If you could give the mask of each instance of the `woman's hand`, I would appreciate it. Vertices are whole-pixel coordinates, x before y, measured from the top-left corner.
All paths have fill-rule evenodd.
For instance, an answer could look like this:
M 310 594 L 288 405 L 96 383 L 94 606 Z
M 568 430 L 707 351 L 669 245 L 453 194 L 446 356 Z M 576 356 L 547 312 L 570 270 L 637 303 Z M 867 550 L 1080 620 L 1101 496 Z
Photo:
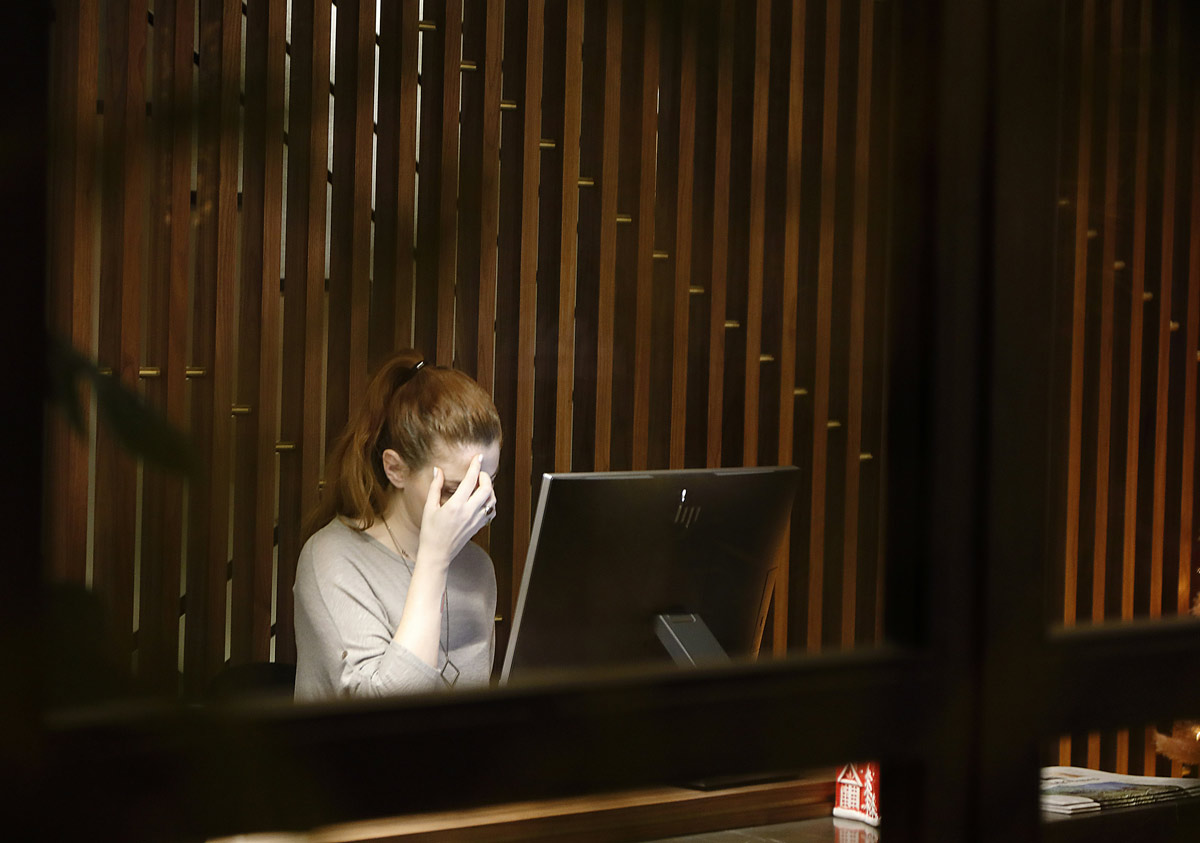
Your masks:
M 492 519 L 495 511 L 495 494 L 489 474 L 481 469 L 482 455 L 477 455 L 471 462 L 461 483 L 444 503 L 440 503 L 445 474 L 435 466 L 433 479 L 428 492 L 421 523 L 418 553 L 418 560 L 438 561 L 448 565 L 475 534 Z

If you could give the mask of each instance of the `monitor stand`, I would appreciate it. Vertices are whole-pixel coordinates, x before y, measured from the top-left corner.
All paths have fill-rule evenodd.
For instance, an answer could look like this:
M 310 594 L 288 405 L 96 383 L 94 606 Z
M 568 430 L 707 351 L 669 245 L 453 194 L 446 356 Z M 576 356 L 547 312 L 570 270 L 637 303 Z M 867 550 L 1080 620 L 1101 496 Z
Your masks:
M 730 662 L 728 656 L 702 619 L 697 614 L 660 614 L 656 616 L 655 625 L 656 634 L 677 665 L 688 667 L 706 664 L 716 664 Z
M 655 621 L 656 634 L 677 665 L 687 667 L 727 663 L 731 660 L 702 619 L 697 614 L 657 614 Z M 796 774 L 788 772 L 767 775 L 755 774 L 710 777 L 706 779 L 684 783 L 683 787 L 695 790 L 707 791 L 774 782 L 793 778 Z

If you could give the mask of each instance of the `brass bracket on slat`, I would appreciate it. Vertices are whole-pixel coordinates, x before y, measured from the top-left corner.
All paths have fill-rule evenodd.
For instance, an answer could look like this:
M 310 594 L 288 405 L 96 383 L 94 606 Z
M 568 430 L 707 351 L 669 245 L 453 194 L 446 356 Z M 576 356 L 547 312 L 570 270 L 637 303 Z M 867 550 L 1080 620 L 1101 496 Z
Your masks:
M 1180 323 L 1176 321 L 1171 320 L 1169 324 L 1169 330 L 1172 332 L 1178 331 L 1180 327 Z
M 245 415 L 249 415 L 251 412 L 251 407 L 247 405 L 233 405 L 231 409 L 231 414 L 236 416 Z
M 325 485 L 325 481 L 323 479 L 318 481 L 318 491 L 320 491 L 324 489 Z
M 689 295 L 699 295 L 705 293 L 705 287 L 696 285 L 691 285 L 688 289 Z
M 114 373 L 112 367 L 108 366 L 100 366 L 96 369 L 101 375 L 106 376 L 110 376 Z
M 740 322 L 736 320 L 725 320 L 724 325 L 724 329 L 736 329 L 741 327 Z
M 460 62 L 460 71 L 473 71 L 477 70 L 477 64 L 473 61 L 465 60 Z
M 548 139 L 544 138 L 539 140 L 539 149 L 552 149 L 556 148 L 556 142 L 552 139 Z
M 841 427 L 841 422 L 838 420 L 828 420 L 827 423 L 827 429 L 835 429 Z
M 437 29 L 436 23 L 432 21 L 423 20 L 418 22 L 418 31 L 436 31 Z
M 496 623 L 500 623 L 504 621 L 504 617 L 501 615 L 495 615 L 494 618 L 494 622 Z
M 1098 235 L 1098 231 L 1095 229 L 1088 229 L 1086 233 L 1087 239 L 1095 239 Z
M 582 176 L 578 178 L 577 185 L 580 187 L 591 187 L 595 185 L 595 181 L 593 177 L 584 177 Z
M 794 388 L 793 393 L 794 397 L 807 396 L 809 391 L 803 387 Z
M 759 362 L 762 363 L 774 362 L 775 358 L 772 354 L 762 353 L 759 356 Z
M 1065 207 L 1070 204 L 1070 200 L 1067 198 L 1061 198 L 1057 200 L 1058 207 Z
M 873 459 L 873 455 L 867 452 L 863 452 L 859 454 L 859 458 L 860 462 L 864 462 L 869 461 Z
M 161 376 L 161 371 L 159 367 L 141 367 L 139 370 L 139 377 L 144 378 L 153 378 Z
M 1152 301 L 1154 296 L 1153 292 L 1149 291 L 1143 291 L 1143 301 Z
M 1127 267 L 1125 261 L 1121 260 L 1116 260 L 1113 265 L 1114 270 L 1123 270 Z
M 203 367 L 185 367 L 185 378 L 197 378 L 206 376 L 206 369 Z
M 669 252 L 662 250 L 654 250 L 652 253 L 652 258 L 660 260 L 667 259 L 669 258 Z
M 517 102 L 514 100 L 501 100 L 500 107 L 502 111 L 517 110 Z
M 276 443 L 275 448 L 275 452 L 288 452 L 296 450 L 296 445 L 292 442 L 281 441 Z
M 633 219 L 631 214 L 618 214 L 616 218 L 616 223 L 632 223 Z

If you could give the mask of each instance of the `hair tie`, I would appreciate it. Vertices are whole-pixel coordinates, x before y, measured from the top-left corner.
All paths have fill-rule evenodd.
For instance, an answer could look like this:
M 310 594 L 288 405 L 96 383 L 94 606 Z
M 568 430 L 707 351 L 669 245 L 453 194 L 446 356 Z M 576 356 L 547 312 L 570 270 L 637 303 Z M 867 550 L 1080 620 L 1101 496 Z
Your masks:
M 411 368 L 410 377 L 415 376 L 416 373 L 425 365 L 424 360 L 420 360 Z

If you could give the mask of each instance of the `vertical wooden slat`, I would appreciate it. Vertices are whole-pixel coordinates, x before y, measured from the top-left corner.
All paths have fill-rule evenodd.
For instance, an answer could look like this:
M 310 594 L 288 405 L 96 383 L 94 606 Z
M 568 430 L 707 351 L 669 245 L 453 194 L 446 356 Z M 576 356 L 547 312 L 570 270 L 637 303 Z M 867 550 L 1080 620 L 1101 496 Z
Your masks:
M 1178 29 L 1176 20 L 1168 20 L 1165 120 L 1164 132 L 1161 260 L 1158 289 L 1158 343 L 1155 415 L 1155 438 L 1149 615 L 1153 618 L 1161 617 L 1163 609 L 1163 557 L 1165 534 L 1168 408 L 1170 396 L 1170 351 L 1175 243 L 1176 158 L 1178 139 Z M 1169 18 L 1174 18 L 1178 7 L 1171 4 Z
M 192 432 L 202 466 L 200 479 L 189 487 L 187 596 L 185 628 L 185 685 L 190 694 L 200 693 L 224 662 L 231 453 L 232 357 L 236 272 L 238 133 L 241 9 L 238 0 L 200 3 L 200 72 L 198 112 L 196 265 L 193 310 L 192 365 L 204 373 L 191 380 Z
M 536 301 L 532 308 L 536 316 L 532 333 L 535 338 L 533 366 L 535 373 L 556 373 L 559 365 L 560 340 L 559 333 L 561 280 L 558 276 L 561 265 L 564 203 L 564 126 L 566 89 L 567 3 L 550 3 L 545 9 L 542 32 L 541 77 L 539 131 L 539 180 L 535 263 L 537 267 Z M 558 386 L 552 377 L 534 377 L 531 458 L 531 494 L 537 495 L 540 475 L 554 470 L 557 441 Z M 567 188 L 577 194 L 577 184 Z M 571 342 L 570 332 L 565 341 Z
M 178 429 L 186 428 L 185 379 L 189 277 L 188 266 L 191 225 L 190 191 L 192 166 L 194 4 L 191 0 L 158 3 L 154 23 L 154 79 L 153 114 L 155 145 L 155 176 L 152 199 L 150 278 L 147 291 L 146 346 L 147 364 L 159 368 L 159 377 L 148 380 L 145 397 Z M 147 467 L 144 476 L 138 650 L 138 667 L 141 680 L 149 686 L 171 694 L 177 690 L 177 655 L 179 639 L 179 601 L 182 555 L 183 502 L 181 481 Z
M 674 302 L 669 463 L 671 468 L 684 468 L 686 455 L 689 343 L 692 276 L 692 243 L 694 174 L 695 160 L 698 38 L 696 14 L 693 6 L 685 4 L 680 13 L 680 49 L 679 141 L 676 210 Z
M 796 335 L 798 320 L 802 169 L 801 164 L 804 108 L 804 71 L 807 3 L 803 0 L 796 0 L 792 9 L 788 85 L 788 110 L 787 153 L 781 317 L 779 450 L 778 461 L 780 465 L 793 464 L 793 452 L 796 375 Z M 779 647 L 787 646 L 789 613 L 787 607 L 790 585 L 790 565 L 782 565 L 776 580 L 775 617 L 774 639 Z M 784 546 L 791 547 L 790 527 Z
M 321 462 L 321 419 L 323 408 L 319 400 L 324 340 L 325 236 L 327 197 L 328 119 L 331 18 L 331 0 L 292 0 L 292 59 L 289 98 L 290 122 L 289 129 L 283 351 L 280 436 L 293 449 L 280 454 L 279 570 L 277 580 L 277 614 L 276 661 L 295 661 L 292 588 L 305 518 L 316 506 Z
M 595 471 L 607 471 L 610 466 L 613 398 L 612 394 L 614 349 L 613 342 L 616 260 L 616 232 L 620 123 L 623 5 L 622 0 L 612 0 L 607 9 L 602 161 L 601 170 L 601 207 L 597 334 L 597 386 L 595 440 Z
M 236 437 L 234 533 L 231 612 L 231 660 L 235 663 L 268 660 L 270 652 L 275 510 L 275 447 L 278 416 L 279 266 L 281 228 L 285 13 L 285 0 L 266 0 L 248 5 L 246 17 L 246 63 L 243 177 L 242 285 L 240 291 L 237 403 L 250 411 L 237 417 Z
M 458 127 L 460 135 L 458 162 L 457 238 L 456 274 L 454 304 L 454 337 L 453 366 L 472 376 L 476 376 L 479 359 L 480 235 L 483 196 L 482 187 L 485 79 L 483 69 L 486 65 L 486 19 L 488 3 L 467 3 L 463 5 L 462 26 L 461 88 Z
M 485 36 L 483 126 L 481 180 L 481 214 L 479 260 L 480 294 L 478 322 L 478 353 L 477 376 L 484 389 L 493 389 L 495 361 L 495 320 L 496 314 L 497 254 L 500 220 L 500 142 L 502 83 L 501 70 L 503 47 L 504 0 L 488 3 Z
M 417 3 L 382 3 L 380 10 L 379 76 L 376 187 L 375 264 L 371 296 L 371 369 L 397 349 L 412 345 L 412 304 L 414 277 L 414 200 L 416 185 L 418 14 Z
M 579 141 L 582 121 L 582 99 L 584 12 L 583 0 L 569 0 L 567 8 L 564 96 L 564 132 L 559 142 L 562 150 L 562 201 L 559 288 L 558 354 L 555 438 L 555 471 L 571 470 L 575 352 L 575 323 L 578 244 L 580 153 Z
M 1083 8 L 1079 109 L 1078 160 L 1076 178 L 1074 256 L 1074 272 L 1069 431 L 1066 541 L 1064 555 L 1066 585 L 1064 594 L 1063 621 L 1068 627 L 1076 622 L 1079 539 L 1078 515 L 1081 495 L 1081 461 L 1083 412 L 1088 249 L 1088 219 L 1090 203 L 1091 137 L 1094 64 L 1095 12 L 1093 0 L 1085 0 Z
M 444 29 L 442 80 L 440 182 L 440 203 L 438 236 L 437 359 L 440 364 L 452 366 L 454 346 L 454 304 L 457 267 L 457 217 L 459 138 L 459 100 L 461 87 L 462 33 L 462 0 L 446 0 L 442 21 Z
M 523 149 L 524 167 L 521 196 L 521 248 L 518 329 L 516 427 L 514 434 L 515 465 L 513 563 L 513 583 L 520 582 L 528 543 L 531 507 L 534 382 L 533 374 L 536 337 L 538 201 L 540 142 L 544 9 L 543 0 L 531 0 L 528 7 L 524 96 L 522 102 L 524 122 Z
M 734 11 L 732 0 L 722 0 L 717 55 L 717 103 L 714 186 L 713 191 L 712 262 L 710 295 L 708 404 L 707 427 L 707 465 L 713 468 L 722 464 L 722 419 L 724 388 L 724 363 L 730 179 L 733 67 Z
M 632 469 L 647 468 L 649 443 L 651 346 L 655 189 L 657 123 L 656 119 L 659 75 L 659 27 L 660 9 L 657 0 L 649 0 L 645 6 L 641 101 L 640 173 L 638 179 L 638 203 L 635 221 L 637 228 L 635 333 L 634 344 Z
M 94 234 L 92 199 L 95 188 L 95 152 L 100 133 L 96 113 L 99 37 L 98 24 L 99 12 L 97 0 L 75 0 L 56 4 L 56 64 L 59 68 L 56 105 L 53 114 L 55 152 L 50 162 L 54 180 L 49 256 L 52 297 L 49 307 L 52 331 L 79 351 L 91 355 L 94 336 L 92 328 Z M 46 520 L 45 543 L 49 571 L 55 580 L 83 584 L 86 576 L 89 454 L 85 437 L 70 429 L 65 419 L 53 416 L 48 420 L 49 435 L 45 476 L 51 511 L 57 513 L 55 521 Z M 90 396 L 81 392 L 79 399 L 85 421 L 91 405 Z
M 1085 0 L 1082 12 L 1078 147 L 1076 182 L 1074 241 L 1074 280 L 1072 306 L 1069 430 L 1067 465 L 1066 525 L 1064 555 L 1065 573 L 1063 623 L 1068 626 L 1075 625 L 1077 609 L 1079 534 L 1079 514 L 1081 487 L 1087 278 L 1088 219 L 1090 206 L 1091 135 L 1094 66 L 1095 12 L 1093 0 Z M 1060 764 L 1071 764 L 1070 737 L 1064 737 L 1060 743 Z
M 351 410 L 359 404 L 366 387 L 369 292 L 369 278 L 375 31 L 375 5 L 367 0 L 342 0 L 337 4 L 333 173 L 328 310 L 328 368 L 326 394 L 326 445 L 328 449 L 344 426 Z
M 743 465 L 756 465 L 758 461 L 759 386 L 763 297 L 763 252 L 765 245 L 767 124 L 769 99 L 771 28 L 771 4 L 766 0 L 758 0 L 755 21 L 754 70 L 751 140 L 749 242 L 749 259 L 747 279 L 746 340 L 744 378 Z
M 1186 368 L 1183 417 L 1182 484 L 1179 541 L 1179 570 L 1177 588 L 1177 610 L 1182 616 L 1190 611 L 1192 603 L 1192 583 L 1195 474 L 1197 364 L 1200 363 L 1200 85 L 1196 85 L 1192 110 L 1192 129 L 1191 198 L 1188 218 L 1190 222 L 1188 240 L 1188 289 L 1185 350 L 1184 359 Z
M 820 649 L 822 633 L 822 598 L 824 586 L 827 448 L 829 412 L 829 386 L 833 280 L 837 142 L 840 21 L 841 5 L 839 0 L 831 0 L 826 11 L 825 69 L 821 157 L 822 161 L 821 201 L 815 333 L 816 342 L 813 390 L 813 424 L 811 518 L 809 540 L 809 594 L 807 647 L 812 652 Z
M 446 0 L 429 0 L 422 4 L 422 20 L 429 26 L 420 35 L 420 103 L 418 149 L 418 173 L 416 217 L 417 233 L 413 344 L 430 358 L 437 352 L 441 215 L 439 206 L 441 202 L 443 105 Z
M 126 387 L 137 390 L 140 353 L 142 258 L 144 217 L 143 194 L 145 135 L 145 66 L 137 60 L 144 59 L 146 44 L 146 5 L 144 0 L 112 0 L 107 5 L 106 70 L 102 80 L 105 108 L 102 170 L 101 253 L 99 299 L 99 358 Z M 112 431 L 101 423 L 97 444 L 96 469 L 96 518 L 94 586 L 107 611 L 119 659 L 130 658 L 134 613 L 133 598 L 137 477 L 135 461 L 121 449 Z
M 1132 262 L 1130 297 L 1130 323 L 1128 415 L 1127 431 L 1121 617 L 1126 620 L 1133 619 L 1136 551 L 1139 451 L 1141 431 L 1143 322 L 1145 279 L 1147 194 L 1149 147 L 1151 16 L 1151 2 L 1142 2 L 1139 24 L 1138 111 L 1136 129 Z M 1130 733 L 1122 729 L 1117 736 L 1116 766 L 1119 773 L 1129 770 Z
M 860 7 L 858 61 L 858 81 L 854 183 L 849 348 L 849 383 L 845 461 L 845 497 L 843 553 L 843 600 L 841 622 L 841 644 L 848 647 L 855 643 L 858 577 L 860 459 L 863 419 L 863 378 L 865 333 L 869 211 L 872 71 L 874 32 L 874 3 L 865 1 Z
M 1100 271 L 1101 279 L 1101 310 L 1098 383 L 1094 540 L 1093 538 L 1091 621 L 1103 622 L 1105 615 L 1109 521 L 1108 517 L 1112 412 L 1115 273 L 1119 182 L 1121 71 L 1123 5 L 1121 0 L 1113 0 L 1109 27 L 1110 47 L 1108 62 L 1108 99 L 1105 135 L 1105 160 L 1103 219 L 1103 248 Z M 1101 737 L 1097 731 L 1088 735 L 1087 766 L 1094 769 L 1100 765 Z
M 1165 116 L 1162 173 L 1163 182 L 1161 258 L 1158 299 L 1158 346 L 1155 414 L 1155 440 L 1151 540 L 1149 617 L 1158 619 L 1163 613 L 1165 523 L 1169 408 L 1170 400 L 1170 358 L 1173 288 L 1174 282 L 1176 174 L 1178 137 L 1179 85 L 1179 44 L 1178 3 L 1168 3 L 1167 19 Z M 1156 738 L 1157 727 L 1151 725 L 1146 728 L 1144 748 L 1145 773 L 1154 776 L 1157 761 Z

